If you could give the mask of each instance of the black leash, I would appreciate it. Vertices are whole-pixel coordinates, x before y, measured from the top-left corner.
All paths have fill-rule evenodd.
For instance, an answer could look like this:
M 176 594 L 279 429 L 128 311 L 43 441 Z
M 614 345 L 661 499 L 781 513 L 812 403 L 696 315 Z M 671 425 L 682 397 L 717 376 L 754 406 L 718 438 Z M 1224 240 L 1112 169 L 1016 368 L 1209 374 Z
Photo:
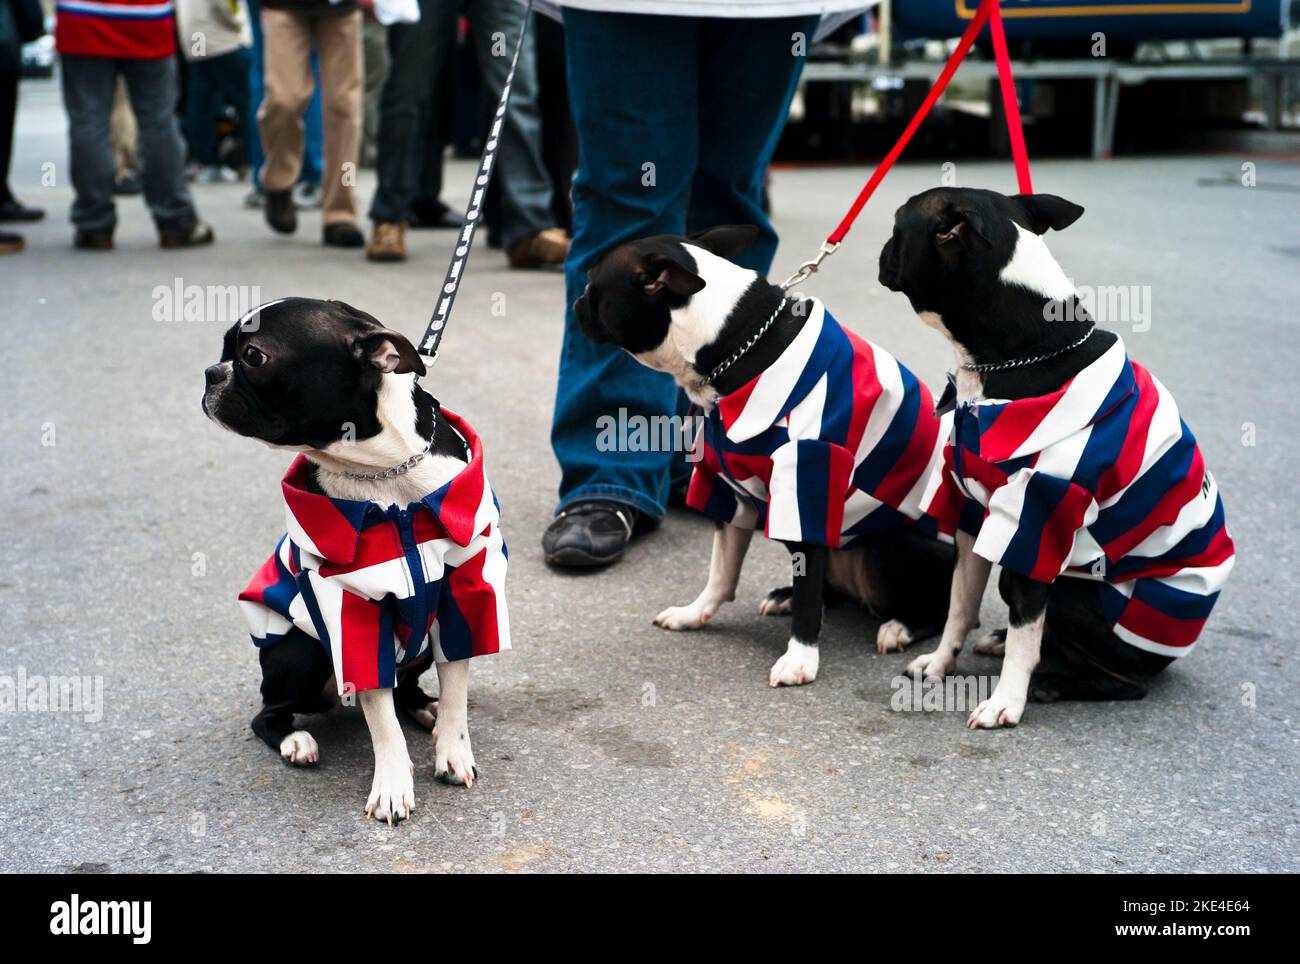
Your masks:
M 519 36 L 516 42 L 510 68 L 503 87 L 491 128 L 487 136 L 478 171 L 472 189 L 456 247 L 453 252 L 432 316 L 421 339 L 418 351 L 430 368 L 436 362 L 441 342 L 472 246 L 475 230 L 482 213 L 482 205 L 493 175 L 500 134 L 503 126 L 520 52 L 527 32 L 528 20 L 532 10 L 533 0 L 527 0 Z

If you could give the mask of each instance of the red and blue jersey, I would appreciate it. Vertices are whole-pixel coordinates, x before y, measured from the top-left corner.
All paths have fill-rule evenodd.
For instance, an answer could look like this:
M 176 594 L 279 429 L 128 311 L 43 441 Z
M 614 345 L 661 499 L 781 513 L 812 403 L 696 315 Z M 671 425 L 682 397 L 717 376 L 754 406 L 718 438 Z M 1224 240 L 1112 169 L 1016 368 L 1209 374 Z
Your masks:
M 1062 575 L 1098 580 L 1104 613 L 1118 636 L 1141 649 L 1168 656 L 1183 656 L 1195 643 L 1233 565 L 1234 551 L 1217 485 L 1167 389 L 1146 370 L 1128 359 L 1121 339 L 1053 394 L 1017 400 L 982 400 L 957 406 L 948 463 L 959 486 L 986 511 L 973 549 L 979 556 L 1037 581 L 1051 581 Z
M 487 479 L 480 439 L 468 424 L 445 408 L 440 415 L 466 440 L 470 461 L 451 481 L 407 507 L 335 498 L 307 490 L 309 463 L 299 455 L 282 481 L 288 532 L 239 597 L 255 646 L 273 645 L 295 626 L 322 642 L 332 657 L 339 694 L 395 686 L 398 668 L 425 658 L 431 647 L 434 660 L 443 663 L 510 649 L 509 623 L 505 597 L 506 549 L 499 525 L 499 509 Z
M 801 303 L 809 314 L 804 326 L 774 364 L 735 392 L 722 397 L 706 416 L 687 499 L 690 506 L 718 520 L 746 528 L 762 528 L 769 538 L 847 548 L 865 536 L 901 524 L 918 524 L 935 537 L 951 540 L 963 499 L 943 470 L 943 453 L 951 417 L 937 417 L 929 390 L 885 350 L 843 328 L 816 298 Z
M 173 56 L 176 49 L 173 0 L 56 0 L 56 21 L 55 34 L 56 48 L 61 54 L 133 59 L 150 59 Z

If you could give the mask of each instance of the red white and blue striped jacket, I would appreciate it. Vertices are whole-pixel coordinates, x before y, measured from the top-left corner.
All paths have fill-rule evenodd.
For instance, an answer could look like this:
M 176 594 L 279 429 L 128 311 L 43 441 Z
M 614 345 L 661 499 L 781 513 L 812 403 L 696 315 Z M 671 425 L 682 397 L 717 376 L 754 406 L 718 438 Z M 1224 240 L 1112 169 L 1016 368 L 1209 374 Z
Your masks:
M 339 694 L 395 686 L 397 669 L 425 657 L 431 647 L 436 662 L 455 661 L 511 648 L 505 595 L 506 549 L 499 525 L 499 509 L 487 479 L 480 439 L 468 424 L 444 408 L 440 415 L 467 441 L 470 462 L 447 484 L 407 507 L 333 498 L 306 490 L 309 463 L 299 455 L 282 481 L 288 532 L 239 597 L 255 646 L 274 645 L 295 625 L 323 643 L 332 656 Z
M 1234 550 L 1217 485 L 1166 387 L 1128 357 L 1118 337 L 1113 347 L 1053 394 L 1013 401 L 982 400 L 957 406 L 948 463 L 960 487 L 986 510 L 973 551 L 985 559 L 1038 581 L 1050 581 L 1062 575 L 1099 580 L 1103 610 L 1117 635 L 1142 650 L 1177 657 L 1191 651 L 1234 563 Z
M 911 372 L 880 347 L 843 328 L 816 298 L 805 302 L 809 316 L 803 328 L 772 366 L 731 394 L 722 397 L 705 418 L 697 460 L 688 492 L 687 505 L 721 521 L 747 528 L 762 528 L 769 538 L 847 548 L 865 536 L 901 524 L 917 523 L 931 536 L 951 540 L 963 499 L 943 470 L 943 453 L 952 417 L 936 417 L 931 393 Z
M 55 48 L 62 54 L 134 59 L 151 59 L 171 56 L 176 52 L 173 0 L 56 0 Z

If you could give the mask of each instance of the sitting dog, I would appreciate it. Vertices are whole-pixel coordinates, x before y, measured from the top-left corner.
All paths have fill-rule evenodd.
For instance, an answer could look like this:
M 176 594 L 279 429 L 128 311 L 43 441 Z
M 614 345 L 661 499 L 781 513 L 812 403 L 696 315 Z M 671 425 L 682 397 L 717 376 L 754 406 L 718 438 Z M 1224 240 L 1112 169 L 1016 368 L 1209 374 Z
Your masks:
M 945 400 L 957 408 L 947 463 L 961 489 L 984 510 L 975 536 L 960 533 L 947 622 L 936 650 L 911 662 L 911 673 L 937 679 L 952 671 L 967 632 L 975 623 L 992 563 L 1003 566 L 999 589 L 1010 610 L 1002 673 L 994 692 L 968 718 L 971 729 L 1017 725 L 1030 693 L 1037 699 L 1135 699 L 1144 696 L 1151 678 L 1192 648 L 1233 565 L 1234 553 L 1217 485 L 1167 389 L 1141 366 L 1129 360 L 1117 334 L 1097 329 L 1040 235 L 1072 225 L 1084 209 L 1050 194 L 1008 197 L 982 190 L 939 188 L 914 196 L 896 213 L 894 233 L 878 259 L 880 283 L 907 296 L 922 320 L 946 335 L 956 351 L 958 369 Z
M 960 494 L 943 484 L 942 453 L 948 427 L 935 416 L 928 389 L 884 350 L 843 329 L 816 299 L 788 299 L 781 288 L 730 261 L 755 241 L 757 228 L 728 226 L 687 238 L 660 236 L 629 243 L 609 252 L 594 268 L 574 311 L 584 333 L 596 342 L 615 343 L 648 367 L 669 373 L 706 415 L 686 503 L 718 521 L 707 584 L 692 604 L 665 609 L 653 621 L 668 630 L 701 628 L 735 592 L 744 556 L 756 527 L 787 546 L 793 559 L 793 586 L 772 591 L 759 608 L 762 615 L 792 613 L 792 632 L 785 652 L 769 671 L 770 686 L 808 684 L 817 677 L 823 600 L 827 591 L 866 606 L 884 622 L 876 637 L 882 653 L 935 633 L 943 621 L 953 564 L 951 504 Z
M 504 586 L 506 559 L 497 506 L 486 476 L 481 441 L 467 422 L 439 405 L 415 380 L 426 368 L 408 339 L 342 302 L 289 297 L 253 309 L 226 333 L 221 361 L 207 369 L 203 411 L 219 425 L 277 448 L 300 452 L 281 484 L 288 532 L 239 598 L 261 659 L 263 708 L 251 723 L 255 732 L 290 763 L 309 766 L 320 758 L 312 734 L 294 727 L 294 713 L 319 712 L 334 701 L 324 694 L 359 695 L 375 753 L 375 773 L 365 812 L 392 825 L 414 809 L 413 769 L 395 709 L 399 706 L 434 733 L 436 778 L 469 788 L 477 774 L 467 726 L 468 658 L 510 648 Z M 418 677 L 432 662 L 438 667 L 439 701 L 431 700 L 419 686 Z

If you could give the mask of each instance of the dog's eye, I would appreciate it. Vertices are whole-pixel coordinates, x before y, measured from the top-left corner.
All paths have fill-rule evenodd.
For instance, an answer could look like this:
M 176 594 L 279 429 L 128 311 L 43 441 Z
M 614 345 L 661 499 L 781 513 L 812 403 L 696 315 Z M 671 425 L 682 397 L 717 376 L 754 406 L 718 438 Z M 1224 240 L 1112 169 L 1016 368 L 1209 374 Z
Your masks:
M 241 356 L 243 363 L 250 367 L 259 367 L 267 360 L 267 356 L 259 349 L 252 345 L 248 345 L 244 349 Z

